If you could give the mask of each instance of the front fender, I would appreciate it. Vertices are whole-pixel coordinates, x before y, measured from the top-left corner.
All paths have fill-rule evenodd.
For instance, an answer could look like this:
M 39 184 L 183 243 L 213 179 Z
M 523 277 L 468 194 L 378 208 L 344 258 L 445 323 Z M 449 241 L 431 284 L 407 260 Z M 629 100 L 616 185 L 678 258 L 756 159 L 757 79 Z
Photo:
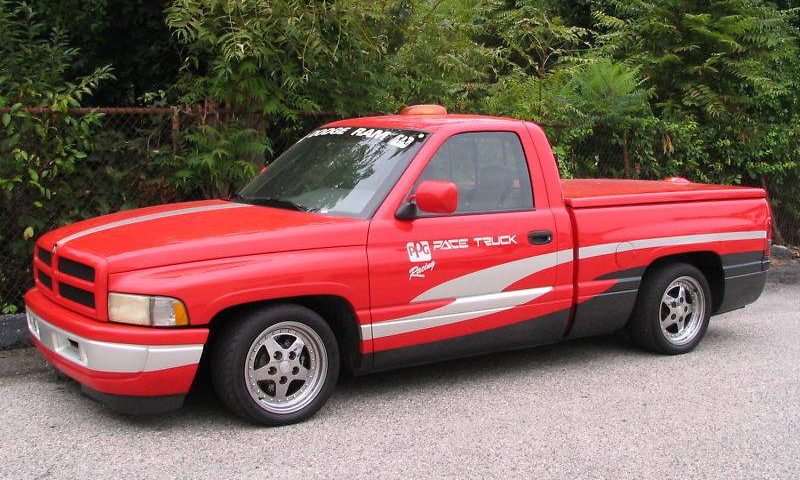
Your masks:
M 369 324 L 369 297 L 367 260 L 365 246 L 351 246 L 216 259 L 113 274 L 109 277 L 109 291 L 140 294 L 169 296 L 182 300 L 186 305 L 192 325 L 206 325 L 220 312 L 230 307 L 255 302 L 291 297 L 315 295 L 331 295 L 344 298 L 353 308 L 360 325 Z

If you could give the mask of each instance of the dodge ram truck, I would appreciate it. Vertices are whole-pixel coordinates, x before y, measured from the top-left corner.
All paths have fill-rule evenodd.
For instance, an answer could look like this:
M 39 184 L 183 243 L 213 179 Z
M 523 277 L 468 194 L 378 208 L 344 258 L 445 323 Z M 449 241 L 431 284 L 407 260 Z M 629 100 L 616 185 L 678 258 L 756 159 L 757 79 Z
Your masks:
M 763 290 L 770 261 L 771 213 L 763 189 L 701 184 L 678 178 L 655 181 L 592 179 L 562 180 L 547 137 L 537 124 L 508 118 L 449 114 L 436 104 L 407 107 L 400 114 L 335 121 L 310 132 L 275 160 L 233 198 L 154 206 L 88 219 L 50 231 L 37 240 L 33 255 L 34 286 L 25 294 L 28 325 L 36 348 L 61 372 L 81 384 L 83 392 L 117 410 L 136 414 L 180 408 L 202 365 L 222 403 L 248 421 L 274 426 L 297 422 L 312 416 L 329 399 L 341 371 L 356 374 L 545 344 L 626 329 L 635 343 L 647 350 L 670 355 L 690 352 L 702 340 L 712 316 L 754 303 Z

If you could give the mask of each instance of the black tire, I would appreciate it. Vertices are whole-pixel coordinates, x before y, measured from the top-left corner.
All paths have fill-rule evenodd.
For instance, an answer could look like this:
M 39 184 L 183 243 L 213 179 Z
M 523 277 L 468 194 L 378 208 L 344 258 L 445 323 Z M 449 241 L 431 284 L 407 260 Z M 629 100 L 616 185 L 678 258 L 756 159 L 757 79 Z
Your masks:
M 674 355 L 683 354 L 691 351 L 698 345 L 704 336 L 708 326 L 712 308 L 712 299 L 709 285 L 707 280 L 700 270 L 692 265 L 684 263 L 672 263 L 657 267 L 645 275 L 630 319 L 627 325 L 627 329 L 634 342 L 646 350 L 663 354 Z M 661 317 L 666 310 L 662 310 L 662 298 L 671 284 L 683 277 L 689 277 L 695 280 L 700 287 L 698 293 L 703 295 L 704 307 L 704 314 L 697 319 L 697 329 L 683 344 L 677 345 L 671 341 L 661 327 Z
M 317 313 L 303 306 L 292 304 L 279 304 L 248 312 L 239 318 L 230 318 L 213 343 L 212 347 L 210 368 L 212 383 L 219 398 L 233 412 L 246 420 L 268 426 L 279 426 L 300 422 L 313 416 L 326 402 L 333 392 L 338 378 L 340 361 L 337 341 L 330 327 Z M 278 413 L 268 410 L 269 406 L 260 402 L 251 395 L 246 378 L 251 346 L 263 334 L 279 324 L 286 326 L 286 322 L 294 322 L 310 329 L 321 339 L 326 354 L 327 368 L 320 367 L 326 374 L 321 387 L 305 406 L 294 412 Z M 272 362 L 271 355 L 266 356 Z M 273 383 L 273 388 L 278 386 Z

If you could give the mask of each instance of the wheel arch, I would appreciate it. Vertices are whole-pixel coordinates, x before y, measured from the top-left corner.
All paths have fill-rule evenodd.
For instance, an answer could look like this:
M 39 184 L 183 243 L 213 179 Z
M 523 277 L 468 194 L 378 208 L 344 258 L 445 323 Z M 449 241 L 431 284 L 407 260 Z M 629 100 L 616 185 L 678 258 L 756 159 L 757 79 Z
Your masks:
M 209 344 L 215 340 L 219 331 L 235 322 L 236 318 L 245 313 L 267 308 L 273 305 L 284 304 L 293 304 L 303 306 L 320 315 L 331 328 L 336 338 L 339 347 L 341 363 L 345 370 L 351 373 L 360 366 L 362 359 L 361 348 L 361 337 L 356 314 L 351 304 L 343 297 L 335 295 L 305 295 L 290 297 L 276 298 L 244 303 L 227 307 L 214 315 L 208 325 L 209 331 Z
M 724 295 L 725 282 L 721 256 L 713 251 L 696 251 L 694 252 L 685 252 L 677 254 L 666 255 L 655 259 L 648 265 L 642 275 L 643 279 L 652 271 L 665 265 L 676 263 L 686 263 L 692 265 L 702 272 L 709 284 L 712 298 L 712 314 L 717 312 L 722 303 Z

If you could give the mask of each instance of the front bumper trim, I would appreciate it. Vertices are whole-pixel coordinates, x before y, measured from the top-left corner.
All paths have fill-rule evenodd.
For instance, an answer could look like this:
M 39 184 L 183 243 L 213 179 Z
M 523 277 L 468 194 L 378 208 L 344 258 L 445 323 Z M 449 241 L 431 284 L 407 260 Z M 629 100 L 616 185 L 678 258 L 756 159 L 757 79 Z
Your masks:
M 149 372 L 197 364 L 202 354 L 203 344 L 173 345 L 141 345 L 107 342 L 87 339 L 57 327 L 46 321 L 27 306 L 26 313 L 29 330 L 44 348 L 73 363 L 93 371 L 115 373 L 134 373 Z

